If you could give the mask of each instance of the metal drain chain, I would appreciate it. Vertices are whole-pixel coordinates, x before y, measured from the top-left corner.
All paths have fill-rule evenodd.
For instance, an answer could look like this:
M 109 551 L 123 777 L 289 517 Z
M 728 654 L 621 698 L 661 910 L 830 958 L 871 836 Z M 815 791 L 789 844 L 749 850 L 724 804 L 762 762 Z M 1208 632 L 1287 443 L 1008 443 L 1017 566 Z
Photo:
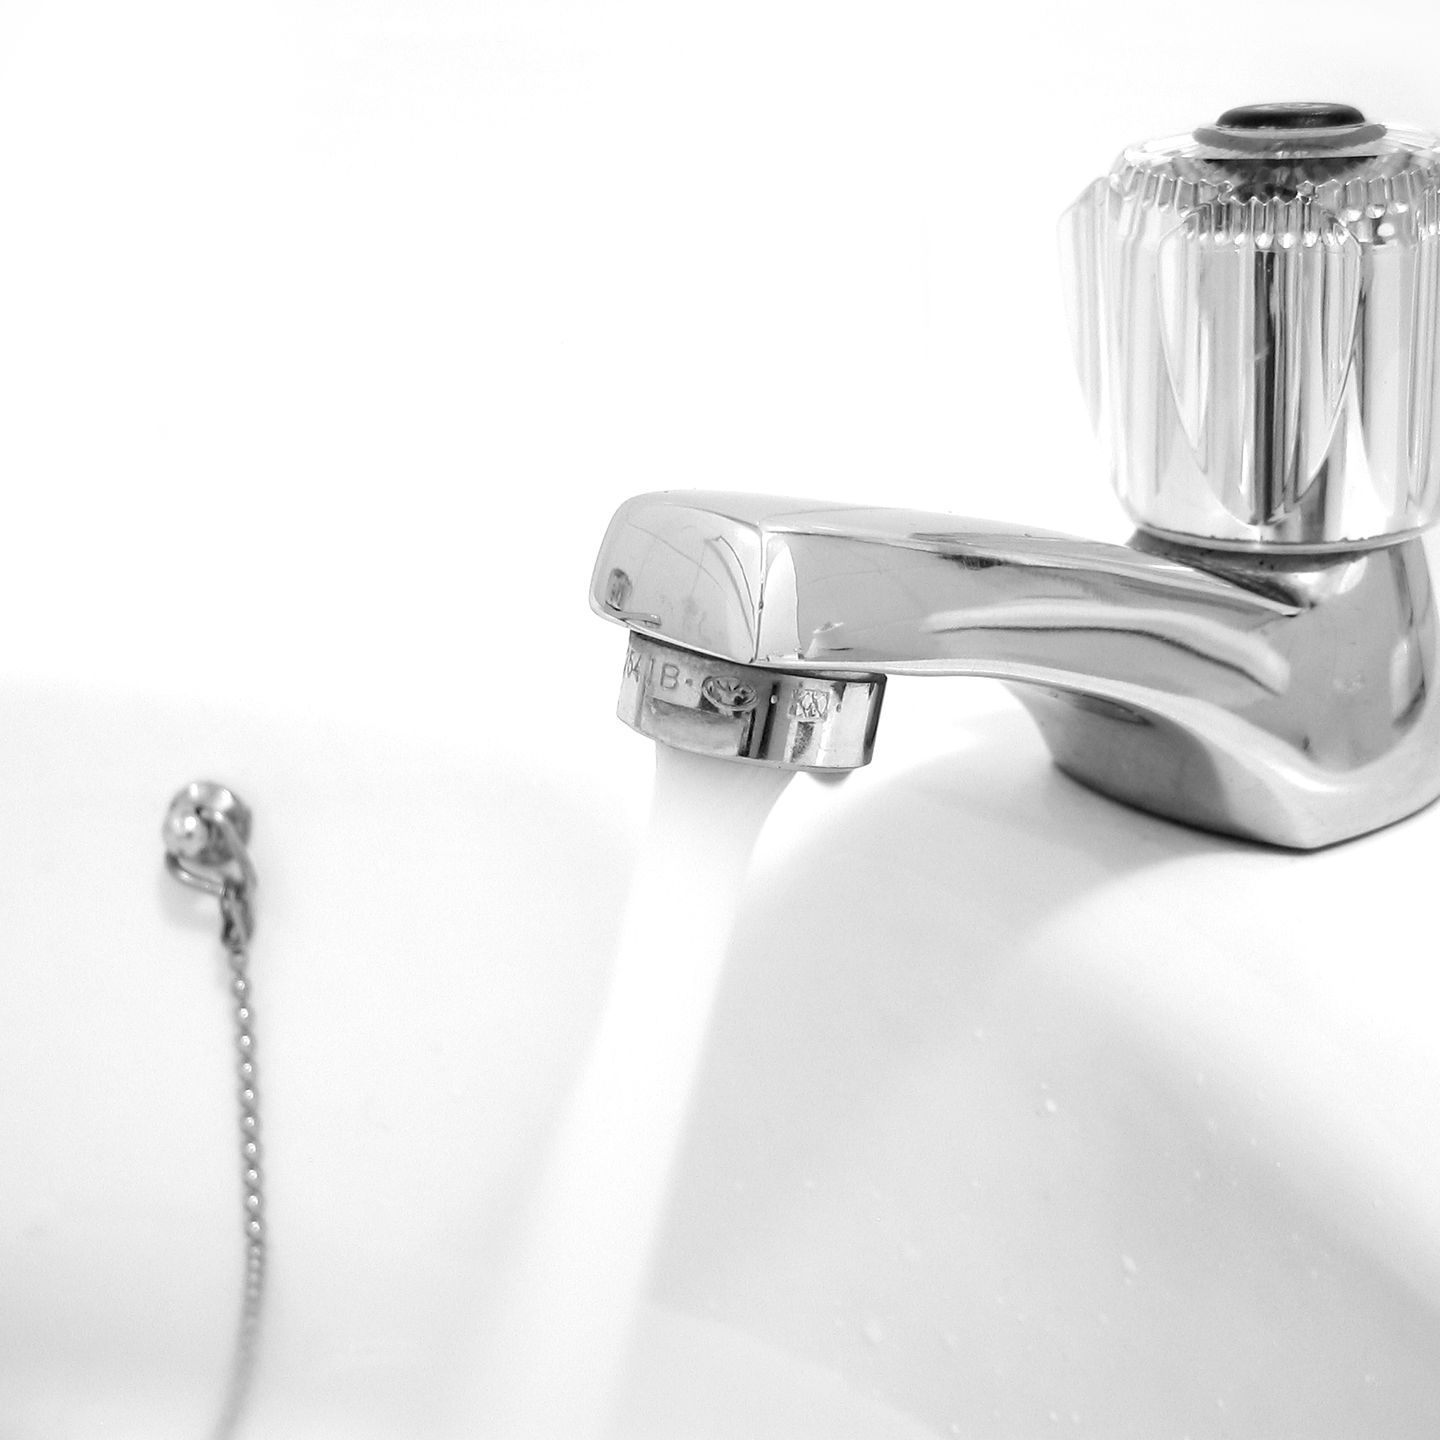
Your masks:
M 221 897 L 224 942 L 231 973 L 230 986 L 234 1000 L 235 1036 L 241 1140 L 241 1163 L 245 1245 L 245 1262 L 241 1312 L 226 1396 L 213 1433 L 214 1440 L 232 1440 L 247 1401 L 256 1355 L 265 1282 L 266 1252 L 259 1105 L 255 1059 L 254 1022 L 248 966 L 248 905 L 228 887 Z
M 221 941 L 227 957 L 234 1008 L 245 1248 L 244 1276 L 238 1328 L 224 1398 L 212 1434 L 213 1440 L 232 1440 L 242 1420 L 251 1387 L 259 1341 L 267 1265 L 266 1224 L 263 1214 L 263 1179 L 253 1010 L 249 974 L 249 945 L 254 926 L 253 895 L 259 880 L 247 849 L 251 825 L 250 811 L 230 789 L 212 782 L 195 782 L 183 789 L 172 802 L 162 828 L 166 868 L 181 882 L 218 898 L 221 917 Z

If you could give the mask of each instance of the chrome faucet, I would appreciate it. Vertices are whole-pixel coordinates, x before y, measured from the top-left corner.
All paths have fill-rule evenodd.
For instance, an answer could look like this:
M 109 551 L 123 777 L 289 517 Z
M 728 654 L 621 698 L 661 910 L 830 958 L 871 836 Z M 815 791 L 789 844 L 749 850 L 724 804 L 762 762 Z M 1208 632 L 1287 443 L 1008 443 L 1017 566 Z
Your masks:
M 1201 828 L 1302 850 L 1334 843 L 1397 821 L 1440 796 L 1440 624 L 1422 532 L 1440 513 L 1440 140 L 1372 122 L 1348 105 L 1241 106 L 1193 133 L 1133 146 L 1073 206 L 1062 225 L 1079 366 L 1120 497 L 1139 529 L 1127 546 L 957 517 L 749 495 L 677 491 L 632 498 L 617 511 L 599 552 L 591 596 L 597 612 L 631 629 L 618 710 L 625 721 L 660 742 L 740 761 L 837 771 L 869 762 L 887 675 L 985 675 L 1010 683 L 1065 773 L 1117 800 Z

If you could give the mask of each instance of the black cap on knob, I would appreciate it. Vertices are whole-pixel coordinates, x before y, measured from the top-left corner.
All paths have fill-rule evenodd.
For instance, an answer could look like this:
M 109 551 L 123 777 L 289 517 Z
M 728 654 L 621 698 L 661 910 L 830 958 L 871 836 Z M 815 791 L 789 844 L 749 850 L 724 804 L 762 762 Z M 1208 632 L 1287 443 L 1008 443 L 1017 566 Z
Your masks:
M 1228 108 L 1213 124 L 1196 129 L 1193 137 L 1202 145 L 1230 153 L 1271 154 L 1293 158 L 1308 155 L 1318 156 L 1337 151 L 1348 152 L 1382 139 L 1386 133 L 1385 125 L 1367 120 L 1362 111 L 1352 105 L 1329 102 L 1276 102 Z
M 1331 129 L 1366 124 L 1366 117 L 1357 107 L 1343 104 L 1322 102 L 1281 102 L 1234 107 L 1224 112 L 1215 123 L 1217 128 L 1244 130 L 1285 130 Z

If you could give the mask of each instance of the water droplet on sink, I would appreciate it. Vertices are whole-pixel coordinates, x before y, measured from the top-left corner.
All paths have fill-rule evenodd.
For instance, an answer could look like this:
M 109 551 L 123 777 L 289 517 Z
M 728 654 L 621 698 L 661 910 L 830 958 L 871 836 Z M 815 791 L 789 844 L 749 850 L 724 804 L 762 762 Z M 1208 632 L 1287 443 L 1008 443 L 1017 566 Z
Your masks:
M 1136 1261 L 1129 1254 L 1122 1254 L 1120 1258 L 1122 1267 L 1127 1278 L 1127 1282 L 1132 1279 L 1136 1275 L 1138 1268 Z
M 878 1318 L 872 1317 L 865 1322 L 862 1332 L 867 1341 L 877 1346 L 883 1343 L 885 1339 L 885 1334 L 883 1326 Z

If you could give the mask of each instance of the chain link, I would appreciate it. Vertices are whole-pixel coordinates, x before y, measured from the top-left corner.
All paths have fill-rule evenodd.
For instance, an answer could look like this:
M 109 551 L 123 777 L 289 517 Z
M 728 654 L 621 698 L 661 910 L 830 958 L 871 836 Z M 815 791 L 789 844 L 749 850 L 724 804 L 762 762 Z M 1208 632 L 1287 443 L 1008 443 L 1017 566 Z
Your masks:
M 266 1274 L 266 1226 L 263 1212 L 263 1178 L 253 1010 L 251 999 L 248 945 L 251 926 L 249 899 L 244 883 L 229 881 L 221 895 L 222 937 L 231 973 L 230 986 L 234 1002 L 245 1256 L 242 1301 L 234 1352 L 224 1401 L 213 1434 L 213 1440 L 230 1440 L 236 1433 L 247 1401 L 257 1353 Z

